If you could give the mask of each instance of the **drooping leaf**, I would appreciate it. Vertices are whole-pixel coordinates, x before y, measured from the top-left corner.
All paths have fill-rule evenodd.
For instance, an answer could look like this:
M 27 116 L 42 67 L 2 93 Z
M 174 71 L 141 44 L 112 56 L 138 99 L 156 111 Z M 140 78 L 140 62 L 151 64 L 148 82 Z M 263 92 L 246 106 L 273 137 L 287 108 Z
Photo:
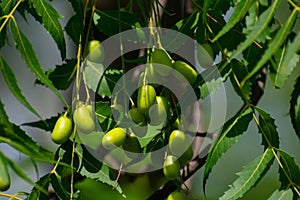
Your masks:
M 246 131 L 250 122 L 252 119 L 252 113 L 253 113 L 252 109 L 248 107 L 243 109 L 225 123 L 224 127 L 223 127 L 219 137 L 218 138 L 209 152 L 206 162 L 203 179 L 203 186 L 205 189 L 205 185 L 209 175 L 212 169 L 220 158 L 232 145 L 238 141 L 242 134 L 242 133 Z
M 64 63 L 61 65 L 57 65 L 55 69 L 52 69 L 46 72 L 46 74 L 56 88 L 62 90 L 66 90 L 71 84 L 73 82 L 77 63 L 76 59 L 66 59 Z M 42 83 L 38 80 L 37 79 L 36 83 L 40 84 Z
M 296 8 L 290 15 L 288 19 L 283 25 L 277 33 L 276 35 L 270 43 L 269 47 L 267 49 L 262 56 L 257 64 L 248 74 L 243 80 L 241 83 L 242 86 L 250 77 L 251 77 L 264 66 L 273 55 L 283 43 L 286 39 L 291 29 L 294 24 L 295 18 L 296 20 L 297 13 Z
M 73 8 L 77 15 L 80 15 L 78 16 L 83 17 L 83 1 L 73 0 L 68 0 L 71 4 Z
M 250 0 L 246 1 L 240 1 L 234 10 L 234 11 L 228 22 L 222 29 L 215 37 L 212 42 L 214 42 L 217 40 L 226 33 L 232 28 L 244 17 L 251 6 L 255 1 L 253 0 Z
M 287 189 L 289 190 L 278 190 L 274 191 L 272 195 L 267 199 L 269 200 L 292 200 L 293 196 L 293 193 L 291 189 Z
M 26 198 L 26 200 L 47 200 L 48 198 L 48 193 L 44 193 L 36 187 L 34 187 L 31 191 L 31 192 Z M 48 190 L 50 178 L 50 174 L 47 174 L 42 177 L 36 182 L 36 185 L 38 185 L 46 191 Z
M 56 115 L 58 116 L 53 116 L 47 119 L 38 121 L 24 123 L 20 125 L 22 126 L 28 126 L 36 128 L 39 128 L 46 131 L 52 131 L 54 127 L 56 122 L 61 114 Z
M 173 29 L 179 31 L 179 32 L 187 35 L 192 37 L 194 34 L 195 30 L 197 27 L 198 21 L 200 17 L 200 13 L 198 12 L 194 12 L 188 17 L 182 19 L 175 24 L 172 28 Z
M 294 131 L 295 129 L 296 134 L 300 140 L 300 76 L 299 76 L 296 81 L 295 86 L 294 84 L 294 89 L 291 96 L 290 105 L 290 117 L 293 125 Z
M 260 36 L 261 33 L 265 30 L 275 14 L 279 6 L 280 2 L 280 0 L 275 0 L 269 8 L 260 15 L 257 21 L 253 27 L 252 27 L 251 31 L 247 36 L 246 40 L 241 44 L 237 47 L 237 48 L 232 54 L 231 58 L 234 58 L 242 52 L 254 42 L 256 38 Z
M 282 88 L 284 85 L 286 80 L 291 74 L 299 62 L 299 56 L 297 53 L 300 49 L 300 33 L 298 33 L 296 37 L 295 37 L 293 41 L 288 43 L 282 54 L 282 56 L 280 60 L 281 62 L 278 63 L 276 70 L 277 71 L 274 82 L 276 87 Z
M 70 198 L 70 184 L 65 180 L 61 177 L 55 173 L 51 173 L 50 177 L 50 181 L 53 188 L 56 194 L 61 200 L 68 199 Z
M 279 146 L 279 138 L 278 133 L 276 129 L 275 120 L 267 113 L 263 110 L 257 107 L 255 108 L 258 112 L 259 116 L 259 121 L 257 125 L 258 128 L 260 133 L 262 134 L 262 143 L 265 147 L 266 148 L 270 147 L 270 146 L 278 148 Z
M 98 10 L 98 11 L 94 13 L 94 22 L 99 30 L 108 36 L 112 36 L 121 32 L 132 29 L 140 28 L 144 26 L 146 24 L 143 24 L 137 16 L 133 13 L 132 13 L 125 11 L 119 10 L 118 12 L 117 10 L 103 11 Z M 139 35 L 137 32 L 137 36 Z
M 231 188 L 227 191 L 225 193 L 221 198 L 220 196 L 220 200 L 233 200 L 241 198 L 244 194 L 250 190 L 263 176 L 270 167 L 274 159 L 274 155 L 271 149 L 267 148 L 264 153 L 248 164 L 239 172 L 236 174 L 239 176 L 230 187 Z
M 17 48 L 27 65 L 41 82 L 52 90 L 61 100 L 66 106 L 67 104 L 64 98 L 59 92 L 48 78 L 44 73 L 44 72 L 30 43 L 26 37 L 17 25 L 16 21 L 12 20 L 10 24 L 11 31 L 15 42 L 17 46 Z
M 236 60 L 233 60 L 230 64 L 232 73 L 230 74 L 231 84 L 232 84 L 234 89 L 239 96 L 245 101 L 247 102 L 250 98 L 251 92 L 251 81 L 249 80 L 242 86 L 241 87 L 240 83 L 244 77 L 248 74 L 248 71 L 245 65 L 242 63 Z
M 40 146 L 27 135 L 20 127 L 15 125 L 10 122 L 6 113 L 4 109 L 4 106 L 0 100 L 0 126 L 4 130 L 0 132 L 0 142 L 2 142 L 6 143 L 10 145 L 19 151 L 27 155 L 33 159 L 46 162 L 54 163 L 53 156 L 52 152 L 49 151 L 45 149 Z
M 116 180 L 112 180 L 110 176 L 110 170 L 108 166 L 106 165 L 102 165 L 101 170 L 96 173 L 92 173 L 88 171 L 84 168 L 82 169 L 81 174 L 87 177 L 101 182 L 107 184 L 112 188 L 113 188 L 121 194 L 123 193 L 121 188 L 117 181 Z
M 21 103 L 29 110 L 41 119 L 41 117 L 39 114 L 31 105 L 23 95 L 21 90 L 17 82 L 17 80 L 13 72 L 10 67 L 1 55 L 0 58 L 0 68 L 2 72 L 3 77 L 9 88 L 14 95 L 18 100 Z
M 79 45 L 79 41 L 80 35 L 83 29 L 83 25 L 82 18 L 81 18 L 77 15 L 73 15 L 69 20 L 66 26 L 65 25 L 65 30 L 68 35 L 72 40 L 77 47 Z
M 66 44 L 65 42 L 63 30 L 60 23 L 59 23 L 58 19 L 63 17 L 52 7 L 53 6 L 44 0 L 30 0 L 31 5 L 34 7 L 38 15 L 41 16 L 42 20 L 42 24 L 51 35 L 60 50 L 62 59 L 66 59 Z
M 294 186 L 295 187 L 298 189 L 299 192 L 300 186 L 300 173 L 299 164 L 298 166 L 294 159 L 294 158 L 287 153 L 281 150 L 278 150 L 278 151 L 280 155 L 280 162 L 281 164 L 279 168 L 279 177 L 281 184 L 281 188 L 286 189 L 284 188 L 291 187 L 292 190 Z
M 96 172 L 100 171 L 101 167 L 102 167 L 102 163 L 98 160 L 91 154 L 87 148 L 82 145 L 83 152 L 82 155 L 82 159 L 83 165 L 87 171 L 91 172 L 92 173 L 98 173 Z

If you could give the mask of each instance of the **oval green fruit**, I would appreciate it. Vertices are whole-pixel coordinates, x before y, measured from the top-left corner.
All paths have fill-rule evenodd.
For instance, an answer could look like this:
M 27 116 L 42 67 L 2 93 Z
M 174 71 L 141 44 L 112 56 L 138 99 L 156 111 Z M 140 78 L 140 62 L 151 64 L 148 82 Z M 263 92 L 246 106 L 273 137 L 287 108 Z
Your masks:
M 167 200 L 184 200 L 187 198 L 185 196 L 182 192 L 176 191 L 172 192 L 167 198 Z
M 79 107 L 74 111 L 73 118 L 74 122 L 78 130 L 83 133 L 87 133 L 86 134 L 91 132 L 95 129 L 95 125 L 94 118 L 91 112 L 90 113 L 90 108 L 88 108 L 88 107 L 84 105 Z
M 156 96 L 156 100 L 157 104 L 152 105 L 152 106 L 149 110 L 149 116 L 151 121 L 150 122 L 151 125 L 158 125 L 166 122 L 169 114 L 170 106 L 169 102 L 167 98 L 162 96 Z
M 169 180 L 173 180 L 177 178 L 180 174 L 180 165 L 179 161 L 176 157 L 172 155 L 168 155 L 165 160 L 164 162 L 163 169 L 164 176 Z
M 139 108 L 133 108 L 129 110 L 129 116 L 132 120 L 134 122 L 137 124 L 141 125 L 144 124 L 146 119 L 144 115 L 140 110 Z
M 187 139 L 184 132 L 183 132 L 179 130 L 173 130 L 169 138 L 169 149 L 171 153 L 177 156 L 181 156 L 184 152 L 186 148 L 187 150 L 188 144 Z
M 100 42 L 101 41 L 96 40 L 92 40 L 88 42 L 85 53 L 85 57 L 89 60 L 93 62 L 99 63 L 103 62 L 104 58 L 104 50 Z
M 107 149 L 114 149 L 112 148 L 116 147 L 120 146 L 124 144 L 126 140 L 126 133 L 125 129 L 121 128 L 113 128 L 113 129 L 106 133 L 102 139 L 102 145 Z
M 179 60 L 177 61 L 173 64 L 175 70 L 176 70 L 184 76 L 189 82 L 189 83 L 193 83 L 196 80 L 197 76 L 197 72 L 188 64 L 182 61 Z
M 131 158 L 135 158 L 140 154 L 137 154 L 141 152 L 141 146 L 137 137 L 132 133 L 126 138 L 126 139 L 125 143 L 122 146 L 125 151 L 126 151 L 126 155 Z
M 72 133 L 72 120 L 69 118 L 65 116 L 60 116 L 56 122 L 56 123 L 52 132 L 52 139 L 55 143 L 59 144 L 63 144 L 64 143 L 68 140 Z
M 168 76 L 172 70 L 172 67 L 173 61 L 170 55 L 163 49 L 156 49 L 152 52 L 151 57 L 151 65 L 152 63 L 155 67 L 155 72 L 156 72 L 162 76 Z M 160 65 L 155 65 L 155 63 L 158 64 Z M 157 70 L 156 68 L 157 66 Z
M 212 47 L 207 43 L 203 43 L 197 47 L 197 58 L 198 62 L 202 67 L 206 68 L 212 66 L 214 61 L 214 55 Z
M 143 85 L 138 89 L 138 93 L 137 102 L 138 107 L 142 113 L 147 113 L 150 107 L 155 103 L 156 99 L 156 93 L 154 88 L 150 85 Z
M 6 159 L 2 154 L 1 152 L 0 154 L 0 191 L 5 191 L 9 189 L 11 181 L 10 180 L 9 172 L 8 171 L 8 167 L 7 167 L 8 165 Z

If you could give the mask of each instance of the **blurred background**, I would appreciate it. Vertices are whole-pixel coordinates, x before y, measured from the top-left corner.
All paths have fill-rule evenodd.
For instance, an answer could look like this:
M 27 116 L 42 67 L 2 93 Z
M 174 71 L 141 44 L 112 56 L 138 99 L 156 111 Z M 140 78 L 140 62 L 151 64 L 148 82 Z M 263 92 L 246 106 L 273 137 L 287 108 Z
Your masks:
M 216 199 L 224 193 L 237 177 L 235 173 L 241 170 L 243 166 L 254 159 L 264 151 L 261 145 L 261 137 L 253 121 L 247 131 L 239 141 L 218 161 L 209 178 L 207 184 L 206 198 L 211 200 Z M 280 90 L 275 89 L 267 78 L 265 93 L 257 106 L 267 111 L 274 118 L 279 131 L 281 142 L 280 147 L 291 155 L 295 156 L 295 160 L 298 165 L 300 164 L 300 141 L 296 136 L 291 124 L 289 116 L 289 101 L 295 80 L 300 73 L 299 66 L 286 83 L 285 87 Z M 60 101 L 50 90 L 38 85 L 34 85 L 35 78 L 29 70 L 12 44 L 12 48 L 7 46 L 0 51 L 1 55 L 5 58 L 16 74 L 19 85 L 27 99 L 31 102 L 35 109 L 39 111 L 43 118 L 47 118 L 57 114 L 59 112 L 63 111 L 63 105 Z M 21 28 L 29 39 L 38 55 L 40 61 L 45 70 L 52 68 L 57 64 L 62 64 L 57 47 L 50 36 L 39 23 L 29 16 L 27 22 L 17 15 L 17 20 Z M 27 122 L 38 120 L 39 119 L 26 109 L 16 100 L 7 87 L 1 74 L 0 76 L 0 95 L 5 107 L 11 121 L 18 125 Z M 278 164 L 274 164 L 271 169 L 256 187 L 241 199 L 247 200 L 254 199 L 267 199 L 279 186 Z M 30 160 L 7 145 L 1 143 L 0 150 L 4 152 L 11 158 L 17 162 L 35 181 L 38 177 Z M 242 104 L 241 100 L 235 93 L 232 88 L 230 83 L 226 82 L 227 113 L 226 120 L 235 114 Z M 58 146 L 52 142 L 50 133 L 41 132 L 40 130 L 26 127 L 23 127 L 36 141 L 46 148 L 54 151 Z M 13 194 L 20 191 L 30 191 L 33 187 L 12 173 L 11 176 L 12 181 L 11 186 L 7 193 Z M 73 12 L 67 1 L 56 1 L 51 2 L 54 6 L 64 17 L 61 21 L 63 28 Z M 202 180 L 203 168 L 194 176 L 194 183 L 191 192 L 192 196 L 196 199 L 205 199 L 202 189 Z M 65 37 L 68 47 L 67 57 L 75 57 L 76 50 L 69 38 Z M 52 166 L 44 163 L 39 163 L 39 177 L 51 170 Z M 71 97 L 72 88 L 68 90 L 63 93 L 70 103 Z M 278 19 L 285 21 L 287 12 L 279 12 Z M 287 4 L 283 4 L 281 10 L 287 9 Z M 296 28 L 299 32 L 299 23 Z M 0 199 L 6 199 L 1 196 Z

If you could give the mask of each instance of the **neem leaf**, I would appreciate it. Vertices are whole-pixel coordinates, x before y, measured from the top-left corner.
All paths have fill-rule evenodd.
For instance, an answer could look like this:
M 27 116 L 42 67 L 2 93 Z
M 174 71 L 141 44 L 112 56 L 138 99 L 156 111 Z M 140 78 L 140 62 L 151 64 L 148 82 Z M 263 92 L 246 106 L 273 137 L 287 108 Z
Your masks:
M 220 200 L 233 200 L 237 199 L 241 197 L 248 191 L 262 178 L 265 173 L 270 167 L 272 163 L 274 156 L 272 149 L 267 148 L 264 153 L 251 162 L 245 166 L 243 167 L 242 171 L 238 172 L 237 175 L 239 176 L 230 187 L 231 188 L 227 191 L 225 193 L 221 198 L 220 196 Z
M 250 122 L 252 119 L 253 110 L 252 109 L 248 107 L 243 109 L 230 119 L 226 122 L 221 132 L 219 137 L 215 142 L 213 146 L 209 152 L 206 162 L 203 179 L 203 186 L 205 189 L 205 185 L 209 175 L 212 169 L 221 157 L 232 145 L 238 141 L 242 134 L 242 133 L 246 131 Z
M 296 81 L 295 86 L 294 84 L 294 89 L 291 96 L 290 105 L 290 115 L 294 130 L 295 130 L 296 134 L 300 140 L 300 76 L 299 76 Z

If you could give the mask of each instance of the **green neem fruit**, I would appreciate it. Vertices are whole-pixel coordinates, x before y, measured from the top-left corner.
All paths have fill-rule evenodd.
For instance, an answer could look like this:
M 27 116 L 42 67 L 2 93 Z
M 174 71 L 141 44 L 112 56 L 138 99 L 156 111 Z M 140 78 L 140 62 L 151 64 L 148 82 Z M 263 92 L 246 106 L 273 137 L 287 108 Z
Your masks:
M 103 62 L 104 58 L 104 50 L 100 42 L 101 41 L 96 40 L 92 40 L 88 42 L 87 47 L 85 53 L 85 57 L 90 60 L 90 61 L 99 63 Z
M 139 108 L 142 113 L 147 113 L 150 107 L 155 103 L 156 99 L 156 93 L 154 88 L 150 85 L 144 85 L 139 88 L 138 93 L 137 104 Z
M 189 83 L 193 83 L 196 80 L 197 76 L 197 72 L 188 64 L 182 61 L 179 60 L 177 61 L 173 64 L 175 70 L 176 70 L 184 76 L 189 82 Z
M 197 58 L 200 65 L 205 68 L 212 66 L 214 61 L 213 56 L 214 58 L 213 50 L 211 46 L 207 43 L 203 43 L 197 47 Z
M 173 130 L 169 138 L 169 149 L 171 153 L 177 156 L 181 156 L 184 152 L 182 151 L 185 149 L 187 149 L 188 145 L 187 139 L 184 132 L 183 132 L 179 130 Z
M 126 133 L 125 129 L 121 128 L 113 128 L 113 129 L 106 133 L 102 139 L 102 145 L 107 149 L 114 149 L 112 148 L 116 147 L 120 146 L 124 144 L 126 140 Z
M 90 111 L 90 107 L 89 109 L 88 106 L 84 106 L 84 105 L 79 107 L 74 111 L 73 118 L 75 123 L 78 130 L 83 133 L 88 133 L 92 132 L 95 128 L 95 124 L 93 115 Z
M 193 150 L 191 146 L 189 146 L 186 150 L 180 157 L 179 159 L 181 163 L 185 163 L 189 161 L 193 158 Z
M 186 199 L 184 194 L 178 191 L 175 191 L 171 193 L 167 198 L 167 200 L 185 200 Z
M 141 112 L 139 108 L 133 108 L 129 110 L 129 116 L 133 121 L 134 122 L 137 124 L 141 124 L 145 123 L 146 118 L 145 117 L 143 113 Z
M 180 165 L 179 161 L 176 157 L 172 155 L 168 155 L 165 160 L 163 167 L 163 172 L 165 177 L 169 180 L 173 180 L 177 178 L 180 174 Z
M 55 143 L 60 144 L 64 143 L 68 140 L 72 133 L 72 120 L 69 118 L 65 116 L 60 116 L 56 122 L 56 123 L 52 132 L 52 139 Z
M 166 122 L 167 118 L 169 114 L 170 106 L 169 102 L 167 98 L 162 96 L 156 96 L 156 100 L 157 104 L 152 105 L 152 106 L 149 110 L 149 116 L 151 121 L 150 124 L 153 125 L 158 125 L 164 122 Z
M 5 191 L 9 189 L 10 185 L 11 181 L 10 183 L 10 178 L 8 170 L 6 158 L 1 154 L 3 153 L 0 153 L 0 191 Z
M 141 146 L 137 137 L 132 133 L 126 138 L 126 140 L 122 147 L 123 147 L 123 148 L 126 152 L 127 150 L 126 155 L 131 158 L 135 158 L 139 155 L 136 153 L 140 153 L 141 151 Z
M 172 65 L 173 61 L 170 55 L 163 49 L 156 49 L 152 52 L 151 57 L 151 63 L 155 65 L 155 63 L 159 64 L 161 65 L 157 65 L 159 68 L 159 70 L 154 70 L 158 73 L 163 76 L 168 76 L 170 73 L 172 69 Z M 161 66 L 162 65 L 164 66 Z

